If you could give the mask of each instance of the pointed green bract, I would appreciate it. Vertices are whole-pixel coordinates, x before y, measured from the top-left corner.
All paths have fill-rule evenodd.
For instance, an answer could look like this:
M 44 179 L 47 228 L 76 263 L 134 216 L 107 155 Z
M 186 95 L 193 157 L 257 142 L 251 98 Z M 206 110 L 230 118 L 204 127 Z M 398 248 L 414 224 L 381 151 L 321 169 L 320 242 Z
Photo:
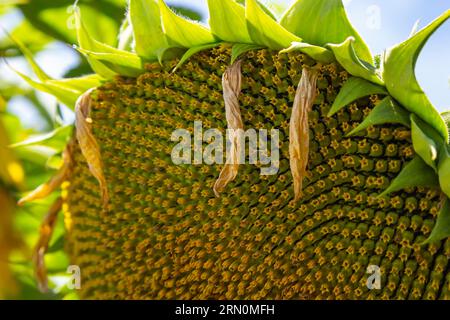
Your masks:
M 266 0 L 258 0 L 258 2 L 261 8 L 274 19 L 278 21 L 280 20 L 288 8 L 289 4 L 290 3 L 281 1 Z
M 73 130 L 74 125 L 69 125 L 60 127 L 50 132 L 33 136 L 26 140 L 12 145 L 9 147 L 13 148 L 17 148 L 29 146 L 44 145 L 54 149 L 58 152 L 62 152 L 66 146 L 68 138 Z
M 82 49 L 88 50 L 96 52 L 103 52 L 103 44 L 91 38 L 84 25 L 81 19 L 80 11 L 76 8 L 74 12 L 75 16 L 76 27 L 78 44 Z M 106 79 L 112 79 L 117 73 L 113 71 L 100 62 L 87 58 L 88 62 L 95 73 L 101 76 Z
M 291 32 L 300 37 L 306 42 L 318 46 L 324 46 L 329 43 L 343 43 L 349 36 L 355 39 L 354 47 L 359 58 L 373 65 L 373 57 L 368 47 L 360 36 L 350 23 L 341 0 L 296 0 L 293 4 L 286 12 L 281 21 L 281 25 Z
M 201 51 L 213 48 L 218 46 L 222 43 L 212 43 L 214 44 L 209 44 L 191 48 L 188 50 L 186 52 L 181 58 L 177 65 L 176 66 L 173 71 L 174 72 L 179 68 L 191 57 L 197 53 Z
M 429 237 L 423 244 L 427 244 L 434 243 L 447 238 L 450 237 L 450 200 L 446 199 L 439 213 L 438 214 L 436 223 Z
M 391 193 L 402 190 L 408 188 L 417 187 L 421 186 L 424 187 L 439 188 L 439 182 L 438 177 L 435 172 L 430 166 L 425 163 L 421 157 L 415 156 L 402 170 L 399 174 L 392 182 L 388 188 L 380 195 L 380 197 L 385 196 Z
M 233 45 L 231 55 L 231 64 L 233 64 L 239 57 L 240 56 L 246 52 L 253 50 L 258 50 L 264 48 L 264 47 L 260 45 L 248 44 L 244 44 L 238 43 Z
M 246 0 L 246 15 L 250 36 L 254 44 L 263 45 L 271 49 L 280 50 L 290 46 L 292 42 L 301 42 L 302 39 L 289 32 L 265 12 L 255 0 Z
M 441 113 L 441 116 L 444 120 L 447 126 L 448 127 L 450 128 L 449 126 L 450 122 L 450 111 L 445 112 Z
M 208 0 L 208 4 L 210 16 L 209 24 L 211 28 L 212 33 L 221 39 L 221 40 L 233 43 L 252 43 L 248 30 L 244 7 L 232 0 Z
M 190 21 L 177 15 L 167 6 L 163 0 L 159 1 L 161 17 L 163 23 L 163 27 L 166 35 L 170 40 L 182 47 L 186 48 L 190 48 L 217 42 L 217 40 L 213 35 L 210 30 L 198 23 L 193 21 Z
M 35 61 L 30 54 L 27 59 L 32 66 L 33 70 L 39 78 L 40 82 L 36 81 L 24 74 L 16 70 L 10 66 L 11 69 L 20 77 L 32 87 L 40 91 L 42 91 L 52 95 L 70 108 L 73 109 L 77 100 L 80 95 L 89 89 L 101 85 L 101 79 L 97 74 L 81 77 L 57 80 L 53 79 L 46 75 Z
M 411 132 L 413 145 L 416 152 L 429 166 L 437 170 L 436 165 L 436 161 L 438 154 L 437 142 L 439 138 L 436 139 L 436 133 L 432 131 L 433 129 L 429 127 L 419 118 L 415 114 L 411 114 Z
M 43 71 L 41 67 L 37 64 L 34 58 L 32 53 L 23 44 L 20 40 L 15 38 L 11 34 L 10 37 L 16 44 L 19 48 L 30 65 L 34 73 L 37 77 L 42 83 L 41 85 L 45 85 L 58 91 L 59 86 L 60 87 L 68 89 L 69 91 L 76 90 L 82 93 L 90 88 L 100 85 L 101 79 L 97 74 L 84 76 L 84 77 L 56 80 L 51 78 L 48 74 Z M 23 74 L 18 74 L 26 81 L 30 84 L 37 83 L 27 76 L 25 79 Z
M 348 135 L 350 136 L 369 127 L 370 126 L 390 123 L 394 124 L 395 123 L 401 124 L 407 127 L 410 127 L 410 113 L 396 104 L 390 97 L 387 97 L 378 104 L 363 121 L 360 125 L 351 131 Z
M 439 161 L 438 166 L 438 171 L 440 186 L 443 192 L 449 197 L 450 197 L 450 156 L 449 147 L 443 143 L 441 144 L 443 144 L 440 149 Z
M 360 77 L 376 84 L 380 85 L 384 85 L 383 81 L 377 73 L 375 67 L 368 63 L 360 59 L 355 51 L 354 46 L 354 41 L 355 41 L 353 37 L 348 37 L 343 43 L 339 44 L 329 44 L 327 45 L 333 52 L 337 60 L 348 72 L 354 76 Z
M 97 74 L 93 74 L 91 75 L 87 75 L 82 77 L 62 79 L 55 80 L 53 79 L 48 80 L 48 82 L 56 85 L 65 86 L 72 89 L 79 91 L 81 93 L 83 93 L 88 90 L 88 89 L 97 87 L 101 85 L 102 83 L 102 79 Z
M 15 43 L 26 59 L 27 61 L 30 65 L 33 71 L 36 75 L 41 81 L 45 81 L 50 79 L 50 76 L 45 73 L 39 66 L 34 59 L 31 51 L 17 38 L 5 31 L 10 39 Z
M 79 51 L 84 54 L 92 60 L 97 61 L 103 64 L 118 74 L 131 77 L 135 77 L 142 73 L 144 69 L 144 65 L 141 58 L 135 54 L 129 52 L 113 53 L 108 52 L 102 53 L 95 52 L 88 50 L 78 48 Z
M 169 46 L 167 39 L 163 31 L 161 20 L 160 7 L 158 4 L 158 0 L 130 0 L 129 10 L 130 20 L 132 26 L 135 42 L 135 50 L 138 55 L 144 58 L 151 60 L 155 59 L 161 53 L 161 49 L 170 47 Z
M 64 104 L 70 108 L 73 109 L 78 98 L 80 94 L 80 92 L 76 90 L 70 89 L 53 83 L 43 82 L 38 82 L 34 80 L 22 73 L 16 70 L 14 70 L 16 74 L 20 76 L 24 81 L 34 88 L 40 91 L 45 92 L 52 95 Z
M 130 16 L 129 11 L 126 18 L 123 21 L 119 31 L 118 40 L 118 49 L 121 50 L 132 51 L 133 47 L 132 48 L 133 42 L 133 31 L 129 16 Z
M 329 50 L 323 47 L 317 46 L 302 42 L 293 42 L 289 48 L 281 50 L 280 53 L 283 53 L 295 51 L 299 51 L 306 54 L 315 60 L 319 62 L 326 63 L 330 63 L 336 60 L 335 59 L 333 53 Z
M 429 25 L 404 42 L 390 49 L 387 53 L 384 60 L 384 69 L 383 76 L 389 93 L 406 108 L 417 115 L 426 122 L 436 129 L 443 138 L 448 142 L 449 136 L 448 130 L 442 118 L 427 97 L 418 83 L 415 74 L 415 66 L 419 54 L 428 39 L 440 25 L 446 21 L 450 16 L 450 10 L 447 10 L 444 14 L 434 21 Z
M 374 84 L 364 79 L 357 77 L 351 77 L 344 83 L 329 112 L 328 115 L 330 117 L 346 106 L 360 98 L 375 94 L 386 95 L 388 94 L 385 88 Z

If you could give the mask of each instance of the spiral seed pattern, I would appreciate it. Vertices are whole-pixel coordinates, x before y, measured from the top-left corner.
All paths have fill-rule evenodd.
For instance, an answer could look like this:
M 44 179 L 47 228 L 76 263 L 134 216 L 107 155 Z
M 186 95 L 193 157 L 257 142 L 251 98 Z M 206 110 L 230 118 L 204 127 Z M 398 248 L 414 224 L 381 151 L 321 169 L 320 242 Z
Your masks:
M 218 128 L 225 134 L 226 124 L 222 94 L 221 77 L 230 60 L 230 49 L 219 47 L 196 55 L 175 73 L 170 73 L 177 61 L 161 66 L 153 64 L 147 66 L 148 71 L 136 79 L 118 78 L 93 92 L 92 129 L 100 147 L 110 196 L 107 213 L 102 215 L 101 192 L 79 149 L 74 152 L 74 172 L 64 185 L 65 219 L 68 230 L 67 247 L 73 264 L 81 266 L 83 281 L 81 294 L 83 298 L 112 299 L 382 299 L 450 299 L 450 276 L 449 271 L 450 241 L 420 246 L 432 230 L 439 210 L 439 191 L 423 188 L 416 188 L 378 197 L 414 155 L 409 129 L 398 125 L 373 126 L 354 137 L 346 137 L 369 113 L 380 99 L 377 95 L 361 99 L 329 118 L 326 116 L 342 85 L 349 75 L 337 64 L 320 65 L 301 53 L 280 54 L 267 50 L 251 51 L 242 56 L 242 92 L 239 98 L 245 128 L 280 129 L 280 161 L 278 175 L 260 176 L 260 165 L 241 165 L 236 179 L 228 185 L 219 198 L 215 197 L 213 187 L 223 165 L 173 165 L 170 152 L 176 143 L 170 140 L 173 130 L 181 128 L 192 131 L 194 121 L 202 121 L 205 129 Z M 303 197 L 295 202 L 292 178 L 289 167 L 289 119 L 301 70 L 305 66 L 318 68 L 317 96 L 308 118 L 310 131 L 310 151 L 307 175 L 303 182 Z M 378 265 L 381 269 L 381 290 L 369 290 L 366 285 L 368 265 Z

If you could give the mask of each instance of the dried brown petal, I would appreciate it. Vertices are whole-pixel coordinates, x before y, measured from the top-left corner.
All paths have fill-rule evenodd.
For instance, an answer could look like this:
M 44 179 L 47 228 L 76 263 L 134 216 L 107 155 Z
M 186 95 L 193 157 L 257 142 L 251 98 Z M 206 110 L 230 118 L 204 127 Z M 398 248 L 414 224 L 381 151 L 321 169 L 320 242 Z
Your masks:
M 297 89 L 294 101 L 292 113 L 290 121 L 290 142 L 289 146 L 290 162 L 290 166 L 293 177 L 295 200 L 301 199 L 303 179 L 305 176 L 308 162 L 309 152 L 309 135 L 308 114 L 311 110 L 316 96 L 316 87 L 318 75 L 318 71 L 304 67 L 302 72 L 302 76 Z
M 45 254 L 48 249 L 49 243 L 51 239 L 57 218 L 58 214 L 62 207 L 63 201 L 61 197 L 59 197 L 52 206 L 49 211 L 41 225 L 40 228 L 39 238 L 34 250 L 32 259 L 39 290 L 44 293 L 48 291 L 48 287 L 47 270 L 45 264 Z
M 72 156 L 74 144 L 74 139 L 71 140 L 66 147 L 63 153 L 63 163 L 61 167 L 55 175 L 47 182 L 43 184 L 38 187 L 33 191 L 23 198 L 18 201 L 19 206 L 23 205 L 28 202 L 32 202 L 32 201 L 45 198 L 58 188 L 69 176 L 73 166 L 72 161 Z
M 219 193 L 223 191 L 227 184 L 236 178 L 239 166 L 239 156 L 241 152 L 239 143 L 240 137 L 243 133 L 243 123 L 240 110 L 239 101 L 239 97 L 241 90 L 241 82 L 242 78 L 241 69 L 241 61 L 237 61 L 229 67 L 222 76 L 223 94 L 225 104 L 226 116 L 229 131 L 228 131 L 231 144 L 230 153 L 224 166 L 215 184 L 213 189 L 216 196 L 219 196 Z
M 90 95 L 94 89 L 91 89 L 81 95 L 76 104 L 75 110 L 76 120 L 76 134 L 81 151 L 87 162 L 92 175 L 96 178 L 101 188 L 103 207 L 107 206 L 109 199 L 109 195 L 106 180 L 103 171 L 103 164 L 99 146 L 92 132 L 92 120 L 90 115 L 92 100 Z

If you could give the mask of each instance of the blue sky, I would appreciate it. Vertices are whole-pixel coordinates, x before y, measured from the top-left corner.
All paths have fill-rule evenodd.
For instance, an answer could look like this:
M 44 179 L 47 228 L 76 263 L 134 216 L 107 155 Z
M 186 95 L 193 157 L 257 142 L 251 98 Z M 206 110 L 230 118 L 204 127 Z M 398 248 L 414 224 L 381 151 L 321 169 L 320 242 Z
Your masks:
M 416 21 L 420 19 L 419 28 L 422 28 L 445 11 L 450 8 L 450 0 L 344 0 L 350 20 L 366 41 L 374 54 L 382 53 L 387 48 L 407 39 Z M 438 110 L 442 111 L 450 110 L 450 21 L 447 21 L 433 36 L 423 50 L 418 61 L 416 71 L 418 80 L 422 87 Z M 51 45 L 48 49 L 38 55 L 37 60 L 48 73 L 55 77 L 59 77 L 73 65 L 77 63 L 77 59 L 71 48 L 61 45 Z M 167 0 L 172 4 L 188 5 L 201 11 L 206 21 L 208 16 L 206 0 Z M 22 115 L 24 122 L 33 122 L 33 115 L 28 112 L 24 118 L 23 107 L 23 101 L 14 101 L 11 108 Z M 20 20 L 20 15 L 13 13 L 5 19 L 0 19 L 0 24 L 9 30 Z M 18 69 L 29 73 L 29 69 L 24 61 L 14 60 L 10 63 Z M 0 74 L 8 79 L 19 79 L 4 66 L 0 66 Z M 293 1 L 290 0 L 280 0 L 276 3 L 287 5 Z M 49 104 L 53 105 L 50 99 L 43 94 L 43 99 Z

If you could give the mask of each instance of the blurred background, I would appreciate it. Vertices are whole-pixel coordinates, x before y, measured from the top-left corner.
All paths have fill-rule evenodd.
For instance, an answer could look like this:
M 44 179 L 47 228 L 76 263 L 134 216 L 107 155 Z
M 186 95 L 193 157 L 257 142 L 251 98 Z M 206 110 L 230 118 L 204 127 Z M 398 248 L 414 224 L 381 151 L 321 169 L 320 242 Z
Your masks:
M 33 54 L 38 64 L 53 78 L 75 77 L 92 73 L 87 63 L 72 46 L 76 41 L 73 0 L 0 0 L 0 107 L 0 298 L 35 299 L 77 299 L 76 291 L 67 288 L 68 275 L 66 271 L 69 263 L 63 251 L 64 239 L 63 215 L 59 214 L 59 219 L 46 256 L 46 260 L 50 281 L 50 291 L 46 293 L 39 292 L 34 278 L 30 255 L 38 236 L 39 226 L 55 196 L 17 209 L 15 202 L 25 192 L 34 188 L 48 179 L 61 164 L 61 153 L 70 132 L 67 126 L 75 120 L 72 111 L 48 95 L 34 90 L 15 73 L 13 69 L 32 77 L 32 70 L 8 34 L 20 40 Z M 408 38 L 414 27 L 422 28 L 450 7 L 449 0 L 345 0 L 345 4 L 350 19 L 375 54 L 381 54 L 384 50 Z M 422 52 L 417 65 L 417 79 L 439 111 L 450 110 L 450 24 L 448 22 L 436 32 Z M 86 26 L 94 38 L 110 45 L 118 46 L 117 36 L 125 16 L 126 0 L 80 0 L 79 5 Z M 169 5 L 183 15 L 206 23 L 208 19 L 206 0 L 167 0 Z M 279 16 L 291 4 L 291 0 L 262 1 Z

